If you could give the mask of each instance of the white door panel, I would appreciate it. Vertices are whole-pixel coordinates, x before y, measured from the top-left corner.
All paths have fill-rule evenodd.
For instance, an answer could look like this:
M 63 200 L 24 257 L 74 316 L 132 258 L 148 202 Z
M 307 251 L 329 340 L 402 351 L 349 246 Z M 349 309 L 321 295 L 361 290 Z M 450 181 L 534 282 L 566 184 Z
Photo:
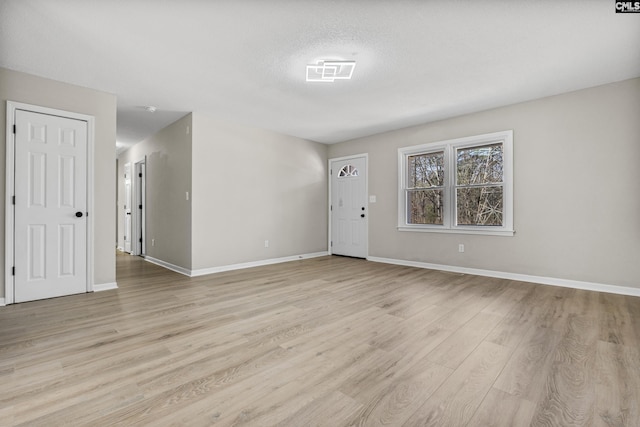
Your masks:
M 366 169 L 366 157 L 354 157 L 354 158 L 331 161 L 331 253 L 338 255 L 343 255 L 362 258 L 366 258 L 368 254 L 368 217 Z
M 131 162 L 124 165 L 125 198 L 124 213 L 124 251 L 130 253 L 132 252 L 132 247 L 131 243 L 132 237 L 131 207 L 132 203 L 132 197 Z
M 85 292 L 87 288 L 87 223 L 86 219 L 87 203 L 87 125 L 85 121 L 20 110 L 16 110 L 15 169 L 15 231 L 14 248 L 15 266 L 14 289 L 15 301 L 20 302 Z

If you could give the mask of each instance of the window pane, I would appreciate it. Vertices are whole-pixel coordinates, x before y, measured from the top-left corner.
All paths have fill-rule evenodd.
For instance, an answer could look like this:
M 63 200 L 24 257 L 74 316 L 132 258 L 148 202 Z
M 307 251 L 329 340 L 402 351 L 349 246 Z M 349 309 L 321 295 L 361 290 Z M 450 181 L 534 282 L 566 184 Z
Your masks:
M 423 188 L 444 186 L 444 152 L 436 152 L 425 154 L 408 156 L 408 184 L 409 188 Z
M 470 147 L 457 150 L 457 185 L 465 185 L 482 184 L 499 183 L 503 182 L 503 145 L 500 143 L 490 145 Z
M 443 190 L 438 189 L 432 190 L 409 190 L 407 196 L 408 224 L 428 224 L 443 225 Z
M 457 200 L 457 225 L 463 225 L 494 226 L 501 226 L 503 222 L 503 188 L 500 186 L 483 186 L 485 187 L 458 188 L 456 192 Z
M 359 174 L 358 169 L 354 166 L 349 164 L 344 166 L 343 166 L 339 172 L 338 176 L 341 177 L 350 177 L 352 176 L 357 177 Z

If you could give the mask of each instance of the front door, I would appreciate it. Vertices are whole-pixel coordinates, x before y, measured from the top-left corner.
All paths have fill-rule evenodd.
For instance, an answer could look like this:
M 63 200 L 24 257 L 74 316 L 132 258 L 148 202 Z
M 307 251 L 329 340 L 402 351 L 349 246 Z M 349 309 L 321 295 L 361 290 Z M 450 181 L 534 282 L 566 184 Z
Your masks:
M 15 150 L 14 261 L 15 265 L 14 288 L 15 302 L 21 302 L 87 292 L 87 164 L 88 125 L 86 121 L 23 110 L 15 110 Z
M 366 156 L 332 160 L 330 165 L 331 177 L 331 254 L 362 258 L 366 258 L 368 254 L 368 235 L 367 172 Z

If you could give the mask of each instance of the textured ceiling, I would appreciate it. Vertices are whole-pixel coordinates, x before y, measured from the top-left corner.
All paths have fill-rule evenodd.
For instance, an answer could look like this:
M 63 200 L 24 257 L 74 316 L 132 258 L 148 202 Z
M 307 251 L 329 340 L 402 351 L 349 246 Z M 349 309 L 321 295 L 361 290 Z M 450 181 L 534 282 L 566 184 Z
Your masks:
M 0 0 L 0 66 L 117 94 L 118 98 L 118 142 L 126 144 L 136 143 L 190 111 L 209 112 L 227 120 L 326 143 L 331 143 L 550 95 L 640 76 L 640 14 L 616 14 L 613 0 L 484 1 L 268 0 L 243 1 L 167 0 Z M 357 60 L 353 80 L 331 83 L 305 83 L 305 66 L 320 58 Z M 144 111 L 145 104 L 159 107 L 155 114 Z

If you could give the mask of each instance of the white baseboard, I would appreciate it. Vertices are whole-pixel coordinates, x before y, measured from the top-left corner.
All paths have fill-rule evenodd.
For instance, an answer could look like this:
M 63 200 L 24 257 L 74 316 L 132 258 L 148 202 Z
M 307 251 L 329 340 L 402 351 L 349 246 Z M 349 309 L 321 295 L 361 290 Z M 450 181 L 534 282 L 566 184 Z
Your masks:
M 262 260 L 250 262 L 228 265 L 195 270 L 191 270 L 191 276 L 193 277 L 216 273 L 234 270 L 249 268 L 286 262 L 304 259 L 307 259 L 329 255 L 328 251 L 324 251 L 322 252 L 310 253 L 278 258 Z
M 194 277 L 228 271 L 235 270 L 280 263 L 303 259 L 307 259 L 330 255 L 326 250 L 322 252 L 310 253 L 278 258 L 255 261 L 215 267 L 193 270 L 187 269 L 149 256 L 145 256 L 145 260 L 173 271 L 190 277 Z
M 187 276 L 191 276 L 191 270 L 187 269 L 183 267 L 172 264 L 165 261 L 148 256 L 145 256 L 144 259 L 149 262 L 155 264 L 173 271 Z
M 93 287 L 93 291 L 95 292 L 108 291 L 106 290 L 118 289 L 117 282 L 112 282 L 110 283 L 94 284 Z
M 115 289 L 119 289 L 116 282 L 112 282 L 110 283 L 94 284 L 93 287 L 93 292 L 98 292 Z M 0 298 L 0 307 L 5 306 L 6 306 L 5 299 L 6 298 Z
M 415 261 L 392 259 L 377 257 L 367 257 L 368 261 L 407 266 L 459 273 L 498 278 L 563 287 L 601 292 L 632 296 L 640 296 L 640 288 L 634 288 L 615 285 L 571 280 L 506 272 L 479 269 L 445 265 L 427 263 Z

